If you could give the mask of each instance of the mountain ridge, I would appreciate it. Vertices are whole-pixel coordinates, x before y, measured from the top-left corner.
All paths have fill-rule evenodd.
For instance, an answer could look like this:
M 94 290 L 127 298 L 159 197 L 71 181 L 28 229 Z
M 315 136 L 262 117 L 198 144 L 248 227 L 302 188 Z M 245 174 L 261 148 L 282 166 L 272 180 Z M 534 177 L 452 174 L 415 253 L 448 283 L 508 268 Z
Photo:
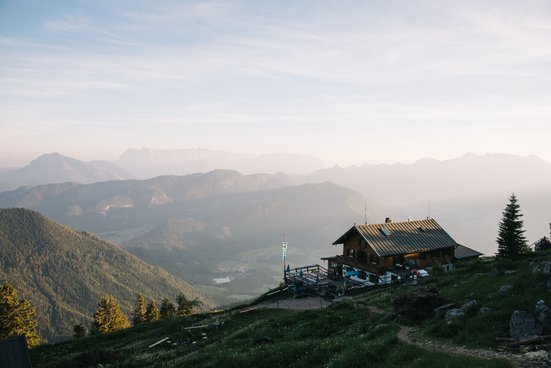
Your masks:
M 186 282 L 178 279 L 159 267 L 150 265 L 116 246 L 88 232 L 80 232 L 52 221 L 37 212 L 26 209 L 15 208 L 11 209 L 0 209 L 0 247 L 3 256 L 0 262 L 0 280 L 6 280 L 12 283 L 21 296 L 29 300 L 37 310 L 40 332 L 49 341 L 72 335 L 72 325 L 82 322 L 90 322 L 100 297 L 106 294 L 112 294 L 117 298 L 128 317 L 139 293 L 145 294 L 148 299 L 153 298 L 159 306 L 162 297 L 166 296 L 174 299 L 179 292 L 183 292 L 191 299 L 196 298 L 209 306 L 213 304 Z

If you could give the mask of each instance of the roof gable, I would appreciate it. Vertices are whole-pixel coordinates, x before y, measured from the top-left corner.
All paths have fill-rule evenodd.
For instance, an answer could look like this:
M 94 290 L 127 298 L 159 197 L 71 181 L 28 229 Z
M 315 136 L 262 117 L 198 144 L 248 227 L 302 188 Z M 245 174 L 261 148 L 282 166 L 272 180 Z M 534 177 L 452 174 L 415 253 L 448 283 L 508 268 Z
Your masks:
M 467 258 L 478 257 L 483 255 L 483 253 L 477 251 L 471 248 L 465 246 L 461 244 L 457 244 L 454 254 L 456 259 L 463 259 Z
M 410 253 L 433 250 L 451 247 L 455 247 L 458 244 L 443 229 L 433 218 L 424 220 L 363 225 L 355 225 L 332 244 L 343 244 L 348 238 L 354 234 L 359 234 L 372 248 L 379 256 L 385 256 Z

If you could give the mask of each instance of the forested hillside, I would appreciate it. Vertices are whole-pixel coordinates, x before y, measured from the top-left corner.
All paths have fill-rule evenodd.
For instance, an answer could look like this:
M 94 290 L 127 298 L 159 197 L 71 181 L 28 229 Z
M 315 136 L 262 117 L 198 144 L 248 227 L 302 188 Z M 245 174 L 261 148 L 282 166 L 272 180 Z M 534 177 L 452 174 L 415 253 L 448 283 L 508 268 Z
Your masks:
M 182 292 L 191 299 L 197 298 L 209 306 L 209 302 L 187 283 L 171 275 L 163 269 L 149 265 L 116 246 L 86 232 L 79 232 L 56 223 L 34 211 L 23 209 L 0 209 L 0 280 L 10 281 L 16 288 L 22 297 L 29 300 L 37 310 L 40 331 L 43 337 L 49 340 L 70 335 L 74 324 L 90 321 L 100 297 L 106 294 L 113 294 L 120 302 L 123 309 L 128 315 L 138 294 L 143 293 L 149 299 L 155 299 L 159 304 L 162 297 L 175 298 L 178 293 Z

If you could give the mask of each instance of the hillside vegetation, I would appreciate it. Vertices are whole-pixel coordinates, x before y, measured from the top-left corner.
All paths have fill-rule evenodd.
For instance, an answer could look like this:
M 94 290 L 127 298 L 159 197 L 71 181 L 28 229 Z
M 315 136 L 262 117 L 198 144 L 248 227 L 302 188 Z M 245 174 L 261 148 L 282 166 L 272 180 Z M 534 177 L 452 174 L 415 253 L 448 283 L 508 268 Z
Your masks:
M 139 293 L 158 302 L 165 296 L 174 299 L 181 291 L 191 299 L 198 298 L 208 307 L 210 303 L 202 294 L 194 290 L 190 284 L 178 279 L 159 267 L 149 265 L 116 246 L 102 240 L 96 236 L 60 225 L 33 211 L 24 209 L 0 209 L 0 280 L 10 281 L 22 297 L 30 301 L 37 311 L 41 336 L 49 340 L 71 335 L 73 325 L 90 321 L 99 300 L 104 294 L 112 294 L 119 300 L 124 311 L 128 316 Z
M 546 362 L 532 362 L 522 356 L 511 359 L 513 351 L 503 352 L 496 342 L 495 337 L 507 337 L 509 333 L 509 320 L 514 310 L 523 310 L 532 313 L 538 300 L 551 301 L 551 295 L 546 286 L 550 277 L 541 266 L 551 259 L 551 252 L 533 253 L 518 261 L 488 259 L 460 264 L 454 272 L 427 278 L 417 285 L 407 284 L 367 289 L 355 292 L 323 309 L 299 311 L 264 308 L 268 299 L 285 297 L 262 297 L 258 309 L 242 314 L 236 309 L 208 315 L 198 315 L 158 322 L 129 329 L 113 335 L 90 337 L 53 346 L 44 346 L 33 351 L 33 361 L 36 367 L 85 367 L 101 364 L 105 367 L 152 367 L 162 365 L 168 367 L 363 367 L 542 367 Z M 393 314 L 393 304 L 397 298 L 417 289 L 437 289 L 446 301 L 459 307 L 472 300 L 477 300 L 477 308 L 472 308 L 461 323 L 448 324 L 440 312 L 417 325 L 412 339 L 416 341 L 433 341 L 439 352 L 418 347 L 398 339 L 397 333 L 403 326 L 400 318 Z M 490 350 L 504 359 L 485 360 L 463 355 L 451 355 L 446 348 L 454 346 Z M 165 342 L 153 348 L 147 347 L 165 337 L 169 337 L 170 343 Z M 186 330 L 185 327 L 202 325 L 206 328 Z M 500 291 L 503 285 L 512 285 L 507 291 Z M 201 332 L 207 333 L 207 340 L 202 339 Z M 487 308 L 483 314 L 478 310 L 483 307 Z

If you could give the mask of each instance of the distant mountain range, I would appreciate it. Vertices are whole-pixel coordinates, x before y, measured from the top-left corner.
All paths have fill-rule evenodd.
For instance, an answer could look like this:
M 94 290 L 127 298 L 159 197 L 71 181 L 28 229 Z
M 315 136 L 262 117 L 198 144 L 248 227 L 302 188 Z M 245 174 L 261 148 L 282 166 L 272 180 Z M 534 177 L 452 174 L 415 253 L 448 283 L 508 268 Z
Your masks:
M 131 175 L 118 166 L 102 161 L 96 161 L 87 163 L 56 153 L 42 155 L 26 166 L 16 169 L 12 169 L 0 171 L 0 191 L 12 190 L 22 186 L 28 186 L 53 183 L 75 182 L 80 183 L 90 183 L 103 181 L 118 180 L 131 177 Z
M 83 230 L 90 231 L 116 242 L 148 262 L 162 266 L 177 276 L 193 283 L 205 286 L 202 290 L 214 296 L 220 303 L 253 297 L 277 283 L 280 277 L 280 244 L 286 232 L 290 245 L 290 258 L 294 264 L 306 262 L 320 262 L 319 256 L 336 254 L 337 250 L 330 245 L 343 229 L 364 218 L 364 205 L 367 200 L 356 192 L 328 183 L 291 186 L 289 177 L 282 174 L 242 175 L 233 171 L 218 170 L 209 173 L 180 176 L 164 176 L 143 181 L 133 180 L 86 184 L 52 184 L 0 193 L 0 207 L 23 207 L 37 210 L 62 223 Z M 214 288 L 212 278 L 227 276 L 241 281 Z M 376 205 L 368 201 L 370 211 L 367 215 L 370 221 L 383 216 Z
M 208 307 L 212 303 L 187 283 L 175 277 L 159 267 L 149 265 L 120 248 L 86 232 L 79 232 L 54 222 L 36 212 L 24 209 L 0 209 L 0 280 L 10 281 L 22 297 L 29 300 L 37 310 L 40 332 L 43 337 L 50 341 L 72 335 L 72 326 L 82 322 L 90 322 L 100 297 L 106 294 L 113 294 L 119 301 L 128 318 L 140 292 L 149 299 L 153 299 L 160 305 L 161 298 L 166 296 L 174 300 L 178 293 L 182 292 L 190 298 L 198 298 Z
M 163 266 L 176 275 L 194 283 L 221 302 L 246 298 L 261 292 L 279 280 L 279 244 L 285 232 L 289 237 L 293 262 L 319 262 L 319 256 L 339 253 L 338 249 L 327 247 L 354 222 L 363 222 L 365 204 L 368 222 L 382 222 L 385 217 L 392 217 L 395 221 L 433 217 L 458 241 L 488 254 L 495 253 L 498 222 L 510 194 L 515 191 L 524 214 L 528 240 L 533 241 L 549 233 L 547 224 L 551 221 L 551 164 L 534 156 L 523 157 L 501 154 L 474 155 L 468 154 L 452 160 L 422 159 L 412 164 L 374 165 L 324 169 L 301 175 L 271 174 L 243 175 L 237 171 L 223 170 L 179 176 L 162 176 L 146 180 L 121 180 L 84 184 L 73 182 L 26 187 L 0 194 L 0 207 L 23 207 L 37 210 L 66 225 L 96 233 L 126 248 L 146 261 Z M 255 157 L 207 150 L 180 150 L 170 151 L 143 149 L 127 151 L 117 163 L 93 163 L 98 170 L 122 174 L 117 168 L 122 164 L 127 171 L 141 170 L 141 176 L 173 170 L 202 170 L 214 164 L 233 166 L 246 161 L 250 164 Z M 298 156 L 281 156 L 284 171 L 292 172 L 294 162 L 301 162 Z M 228 276 L 238 281 L 223 286 L 213 285 L 210 279 Z M 58 157 L 57 163 L 67 161 Z
M 511 192 L 523 188 L 538 186 L 547 183 L 551 183 L 551 164 L 535 156 L 522 157 L 513 155 L 501 154 L 476 155 L 469 153 L 455 159 L 441 161 L 425 158 L 412 164 L 372 165 L 354 166 L 342 168 L 337 166 L 332 168 L 317 171 L 297 178 L 298 182 L 312 182 L 331 181 L 339 185 L 353 189 L 387 206 L 401 206 L 434 200 L 446 200 L 498 192 L 505 190 Z
M 84 184 L 99 182 L 137 178 L 146 179 L 164 175 L 183 175 L 195 173 L 204 173 L 219 169 L 235 170 L 245 174 L 262 173 L 306 173 L 325 167 L 319 159 L 310 156 L 294 154 L 266 154 L 260 155 L 242 154 L 202 149 L 168 150 L 158 150 L 146 148 L 126 150 L 116 162 L 100 161 L 85 162 L 57 153 L 45 154 L 35 159 L 26 166 L 19 168 L 0 168 L 0 192 L 16 189 L 22 186 L 33 186 L 45 184 L 72 182 Z
M 245 174 L 260 173 L 274 173 L 281 172 L 289 174 L 304 173 L 321 169 L 325 167 L 320 159 L 308 155 L 275 153 L 258 155 L 230 153 L 230 152 L 200 149 L 163 150 L 147 148 L 131 149 L 123 153 L 116 164 L 133 173 L 135 177 L 143 179 L 163 175 L 184 175 L 194 173 L 203 173 L 218 169 L 225 169 L 238 171 Z
M 386 208 L 387 214 L 397 219 L 433 217 L 457 240 L 488 254 L 494 254 L 497 249 L 496 241 L 498 224 L 509 196 L 514 192 L 519 197 L 519 203 L 524 214 L 525 227 L 529 241 L 534 241 L 549 233 L 548 225 L 551 220 L 551 164 L 535 156 L 522 157 L 513 155 L 501 154 L 476 155 L 469 153 L 455 159 L 441 161 L 424 158 L 412 164 L 370 165 L 342 168 L 338 167 L 317 171 L 308 175 L 293 177 L 296 182 L 313 182 L 327 180 L 358 191 Z

